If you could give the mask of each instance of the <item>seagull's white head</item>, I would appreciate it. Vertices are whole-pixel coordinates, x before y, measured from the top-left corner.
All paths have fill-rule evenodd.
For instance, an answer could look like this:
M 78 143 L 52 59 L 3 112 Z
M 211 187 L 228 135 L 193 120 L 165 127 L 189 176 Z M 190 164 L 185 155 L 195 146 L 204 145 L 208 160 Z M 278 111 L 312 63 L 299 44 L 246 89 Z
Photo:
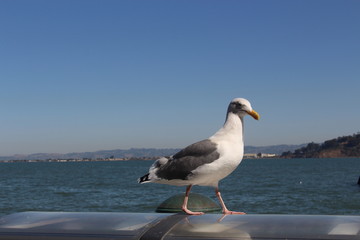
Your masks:
M 254 110 L 252 108 L 250 103 L 247 99 L 241 98 L 234 98 L 230 103 L 228 109 L 228 113 L 233 113 L 237 115 L 241 118 L 242 118 L 246 115 L 249 115 L 253 117 L 254 119 L 259 120 L 260 118 L 259 114 Z

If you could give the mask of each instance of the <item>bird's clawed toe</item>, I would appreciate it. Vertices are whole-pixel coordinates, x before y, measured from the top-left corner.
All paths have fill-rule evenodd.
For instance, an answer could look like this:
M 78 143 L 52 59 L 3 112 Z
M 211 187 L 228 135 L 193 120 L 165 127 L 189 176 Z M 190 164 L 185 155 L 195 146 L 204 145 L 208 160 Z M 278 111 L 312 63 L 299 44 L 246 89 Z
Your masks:
M 243 212 L 239 212 L 227 210 L 222 212 L 224 213 L 222 214 L 229 215 L 244 215 L 247 213 Z
M 188 209 L 182 209 L 186 214 L 191 215 L 203 215 L 206 213 L 202 212 L 194 212 Z

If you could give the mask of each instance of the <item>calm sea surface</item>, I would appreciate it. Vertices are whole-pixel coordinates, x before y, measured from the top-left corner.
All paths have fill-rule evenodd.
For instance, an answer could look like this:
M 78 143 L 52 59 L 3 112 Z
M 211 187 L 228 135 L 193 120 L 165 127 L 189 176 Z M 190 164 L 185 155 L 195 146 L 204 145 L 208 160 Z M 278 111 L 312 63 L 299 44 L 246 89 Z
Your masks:
M 185 191 L 185 187 L 180 187 L 155 184 L 138 184 L 136 179 L 146 173 L 153 161 L 126 161 L 124 162 L 31 163 L 0 163 L 0 215 L 24 211 L 68 211 L 153 212 L 162 201 L 175 194 Z M 360 187 L 357 183 L 360 173 L 360 159 L 257 159 L 255 160 L 244 160 L 235 172 L 220 182 L 220 189 L 229 209 L 233 210 L 244 211 L 250 214 L 333 214 L 360 215 Z M 193 192 L 204 194 L 216 200 L 213 189 L 209 187 L 194 187 Z

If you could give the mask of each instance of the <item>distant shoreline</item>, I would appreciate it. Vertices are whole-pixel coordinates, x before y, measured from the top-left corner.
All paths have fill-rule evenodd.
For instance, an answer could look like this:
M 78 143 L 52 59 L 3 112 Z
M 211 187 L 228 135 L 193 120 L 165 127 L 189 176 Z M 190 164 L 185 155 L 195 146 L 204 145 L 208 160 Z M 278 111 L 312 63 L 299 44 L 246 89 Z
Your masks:
M 244 151 L 244 159 L 269 158 L 283 158 L 287 159 L 302 158 L 360 158 L 360 133 L 351 135 L 340 137 L 325 141 L 324 143 L 320 144 L 312 142 L 308 144 L 294 145 L 276 145 L 259 147 L 251 146 L 245 146 Z M 180 148 L 157 149 L 155 148 L 133 148 L 127 149 L 102 150 L 93 152 L 77 152 L 64 154 L 52 153 L 41 153 L 7 156 L 0 156 L 0 163 L 13 162 L 84 162 L 107 161 L 151 160 L 155 160 L 163 156 L 170 156 L 181 150 Z
M 118 158 L 101 158 L 93 159 L 89 158 L 77 159 L 48 159 L 44 160 L 40 159 L 20 159 L 4 160 L 0 160 L 0 163 L 8 163 L 25 162 L 29 163 L 46 162 L 110 162 L 131 161 L 135 160 L 146 161 L 154 161 L 162 157 L 163 156 L 157 156 L 155 157 L 140 157 Z M 261 154 L 263 155 L 255 154 L 246 154 L 243 159 L 256 159 L 275 158 L 279 158 L 280 156 L 273 154 Z
M 0 164 L 3 163 L 46 163 L 55 162 L 60 163 L 81 162 L 114 162 L 135 161 L 154 161 L 160 158 L 161 157 L 141 157 L 139 158 L 125 158 L 103 159 L 59 159 L 37 160 L 0 160 Z M 320 159 L 337 159 L 335 158 L 342 159 L 360 159 L 360 157 L 329 157 L 325 158 L 321 157 L 303 158 L 286 158 L 276 155 L 278 156 L 270 157 L 244 157 L 243 160 L 267 159 Z
M 182 149 L 180 148 L 131 148 L 129 149 L 124 149 L 102 150 L 91 152 L 75 152 L 62 154 L 60 153 L 44 153 L 22 154 L 17 154 L 9 156 L 0 156 L 0 161 L 11 160 L 55 160 L 67 160 L 71 159 L 78 160 L 92 159 L 96 160 L 99 159 L 103 160 L 115 158 L 116 159 L 126 160 L 133 159 L 141 159 L 145 158 L 150 160 L 155 158 L 158 156 L 170 156 L 176 153 Z M 261 154 L 276 155 L 280 155 L 284 152 L 289 151 L 293 151 L 301 147 L 305 146 L 305 144 L 300 145 L 277 145 L 257 147 L 253 146 L 245 146 L 245 153 L 244 158 L 252 158 L 256 155 Z
M 104 159 L 100 158 L 96 159 L 52 159 L 42 160 L 38 159 L 26 160 L 27 159 L 19 160 L 0 160 L 0 163 L 9 163 L 24 162 L 29 163 L 48 162 L 112 162 L 129 161 L 136 160 L 149 161 L 158 159 L 160 157 L 140 157 L 138 158 L 122 158 Z

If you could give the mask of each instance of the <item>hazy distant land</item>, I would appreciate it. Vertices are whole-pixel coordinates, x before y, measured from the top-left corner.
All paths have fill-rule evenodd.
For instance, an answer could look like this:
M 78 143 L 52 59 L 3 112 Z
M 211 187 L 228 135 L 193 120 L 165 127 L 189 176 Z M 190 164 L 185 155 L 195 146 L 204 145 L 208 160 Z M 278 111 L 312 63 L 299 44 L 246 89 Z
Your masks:
M 129 149 L 102 150 L 91 152 L 78 152 L 62 154 L 56 153 L 37 153 L 33 154 L 23 155 L 18 154 L 10 156 L 0 156 L 0 160 L 39 160 L 62 159 L 94 159 L 92 160 L 101 159 L 107 159 L 111 158 L 120 159 L 130 159 L 137 158 L 150 159 L 155 157 L 164 156 L 169 156 L 174 154 L 182 149 L 179 148 L 167 148 L 163 149 L 149 148 L 133 148 Z M 284 152 L 289 151 L 293 151 L 297 149 L 306 145 L 305 143 L 301 145 L 283 145 L 263 146 L 259 147 L 253 146 L 245 146 L 245 153 L 250 154 L 254 154 L 263 153 L 280 155 Z
M 312 142 L 308 144 L 294 145 L 285 145 L 259 146 L 245 146 L 245 157 L 251 157 L 271 155 L 283 158 L 325 158 L 348 157 L 360 157 L 360 133 L 351 135 L 335 138 L 320 144 Z M 182 149 L 178 148 L 167 148 L 163 149 L 149 148 L 133 148 L 125 150 L 123 149 L 107 150 L 103 150 L 91 152 L 78 152 L 62 154 L 54 153 L 39 153 L 24 155 L 1 156 L 0 161 L 19 160 L 102 160 L 120 160 L 141 159 L 148 160 L 163 156 L 170 156 Z

